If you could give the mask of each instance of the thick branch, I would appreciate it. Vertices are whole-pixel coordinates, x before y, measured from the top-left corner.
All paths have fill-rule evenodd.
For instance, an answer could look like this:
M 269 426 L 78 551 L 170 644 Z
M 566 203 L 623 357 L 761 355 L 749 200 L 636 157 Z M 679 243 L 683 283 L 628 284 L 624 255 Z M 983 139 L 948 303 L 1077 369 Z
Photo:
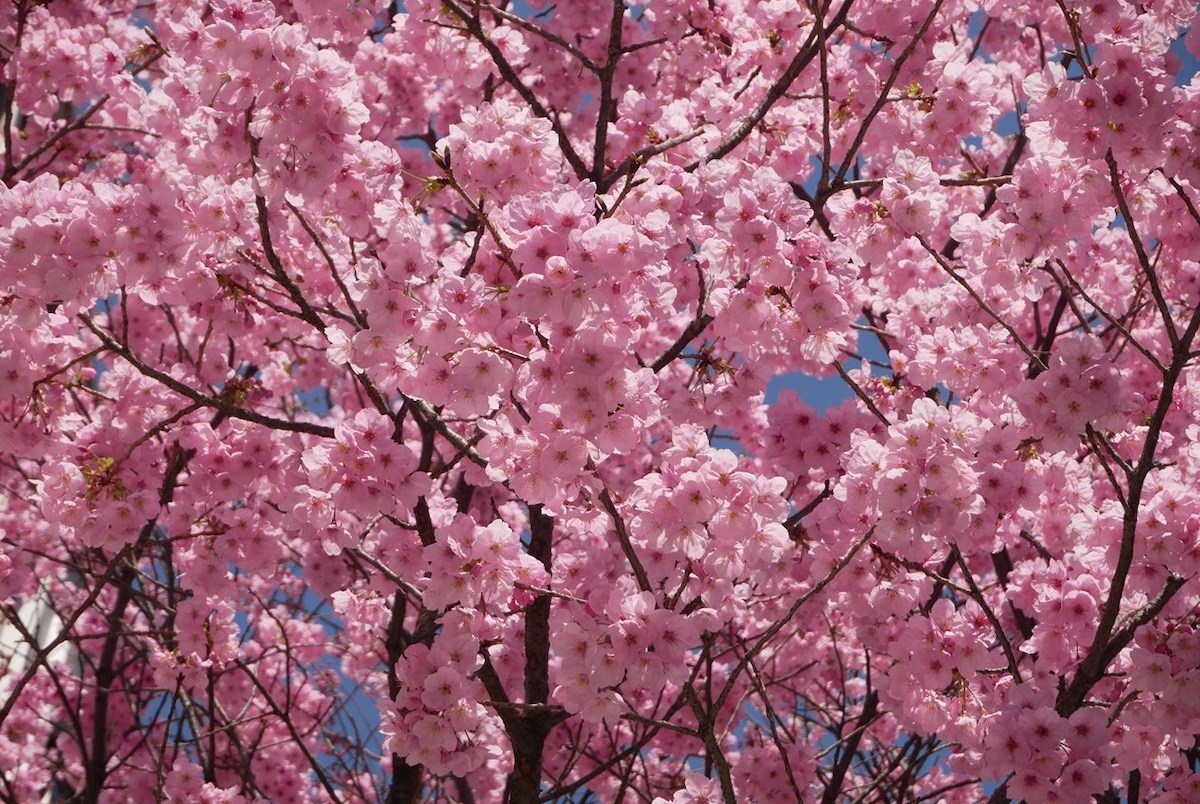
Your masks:
M 867 728 L 878 717 L 878 693 L 872 689 L 867 696 L 861 712 L 851 733 L 838 748 L 838 756 L 821 800 L 822 804 L 833 804 L 840 800 L 842 786 L 851 763 Z
M 1192 345 L 1200 328 L 1200 309 L 1196 309 L 1185 332 L 1173 338 L 1172 360 L 1167 370 L 1156 406 L 1147 424 L 1141 455 L 1129 477 L 1125 497 L 1121 540 L 1117 562 L 1093 641 L 1070 683 L 1061 690 L 1056 703 L 1056 711 L 1065 716 L 1077 710 L 1083 703 L 1088 692 L 1103 675 L 1108 665 L 1132 637 L 1134 628 L 1155 616 L 1185 582 L 1181 579 L 1171 578 L 1164 587 L 1152 611 L 1147 606 L 1126 616 L 1115 635 L 1126 583 L 1134 558 L 1139 512 L 1146 481 L 1156 465 L 1157 448 L 1169 412 L 1173 404 L 1175 388 L 1188 362 Z
M 598 73 L 600 83 L 599 106 L 595 132 L 593 152 L 592 180 L 598 185 L 604 176 L 608 129 L 615 110 L 615 100 L 613 96 L 613 77 L 622 53 L 622 28 L 625 12 L 625 0 L 612 0 L 612 9 L 609 28 L 609 40 L 607 50 L 607 60 Z

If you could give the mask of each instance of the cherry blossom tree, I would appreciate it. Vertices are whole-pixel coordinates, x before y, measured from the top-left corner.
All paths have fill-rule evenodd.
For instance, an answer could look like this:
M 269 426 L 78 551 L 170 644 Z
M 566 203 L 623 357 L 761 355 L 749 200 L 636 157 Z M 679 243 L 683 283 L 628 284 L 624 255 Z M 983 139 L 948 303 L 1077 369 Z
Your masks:
M 544 6 L 493 0 L 6 0 L 0 7 L 0 622 L 0 802 L 763 802 L 1200 801 L 1200 108 L 1198 8 L 1187 0 L 614 0 L 559 0 Z M 847 401 L 818 412 L 794 390 L 823 376 L 845 384 Z

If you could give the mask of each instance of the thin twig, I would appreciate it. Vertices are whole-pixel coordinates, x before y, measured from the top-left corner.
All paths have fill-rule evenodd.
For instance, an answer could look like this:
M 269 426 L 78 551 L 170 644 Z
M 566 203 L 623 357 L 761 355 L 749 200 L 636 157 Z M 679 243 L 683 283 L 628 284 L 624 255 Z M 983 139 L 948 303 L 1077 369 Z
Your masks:
M 784 615 L 777 619 L 755 642 L 730 672 L 723 689 L 714 708 L 718 712 L 723 709 L 733 691 L 735 682 L 751 660 L 765 649 L 769 643 L 793 618 L 802 606 L 824 590 L 845 568 L 875 533 L 875 525 L 866 531 L 814 586 L 796 599 Z
M 949 263 L 944 256 L 935 250 L 920 233 L 914 235 L 918 241 L 952 279 L 964 288 L 981 309 L 1006 330 L 1014 342 L 1026 355 L 1033 365 L 1045 371 L 1046 367 L 1042 360 L 1024 341 L 1012 326 L 994 311 L 991 307 Z
M 1106 151 L 1105 159 L 1109 169 L 1111 185 L 1124 220 L 1126 231 L 1135 251 L 1140 266 L 1150 287 L 1152 296 L 1162 318 L 1168 337 L 1173 347 L 1178 344 L 1180 337 L 1162 289 L 1142 241 L 1137 232 L 1135 222 L 1124 192 L 1121 186 L 1117 164 L 1111 148 Z
M 614 503 L 607 487 L 604 487 L 600 493 L 599 498 L 603 506 L 613 521 L 621 547 L 631 567 L 639 587 L 643 591 L 653 591 L 645 570 L 635 551 L 624 521 Z
M 1005 654 L 1009 671 L 1016 683 L 1023 683 L 1014 649 L 998 618 L 987 601 L 972 574 L 956 542 L 952 547 L 952 553 L 965 579 L 970 590 L 970 595 L 981 608 L 991 624 Z
M 333 428 L 312 423 L 291 421 L 263 415 L 230 403 L 226 400 L 199 392 L 169 375 L 151 367 L 97 326 L 89 315 L 81 313 L 78 317 L 106 346 L 129 362 L 142 374 L 159 382 L 174 391 L 202 405 L 219 411 L 230 417 L 247 421 L 275 429 L 306 433 L 327 438 L 335 436 Z

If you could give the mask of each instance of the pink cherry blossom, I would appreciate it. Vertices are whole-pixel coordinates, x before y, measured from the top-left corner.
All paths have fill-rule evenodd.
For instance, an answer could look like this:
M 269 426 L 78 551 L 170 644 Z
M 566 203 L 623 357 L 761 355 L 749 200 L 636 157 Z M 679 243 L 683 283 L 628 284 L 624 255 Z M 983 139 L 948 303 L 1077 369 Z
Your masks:
M 642 4 L 216 0 L 206 5 L 14 0 L 0 11 L 0 799 L 15 801 L 481 801 L 1197 800 L 1200 660 L 1200 380 L 1195 361 L 1200 330 L 1200 94 L 1195 3 L 813 2 L 668 0 Z

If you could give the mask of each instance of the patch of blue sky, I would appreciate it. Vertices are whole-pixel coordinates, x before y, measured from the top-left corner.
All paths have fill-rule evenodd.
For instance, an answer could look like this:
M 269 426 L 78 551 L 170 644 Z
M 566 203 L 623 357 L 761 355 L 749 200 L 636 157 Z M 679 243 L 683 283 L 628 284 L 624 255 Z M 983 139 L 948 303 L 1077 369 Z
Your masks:
M 1184 36 L 1180 35 L 1173 41 L 1169 51 L 1170 55 L 1178 59 L 1180 64 L 1175 79 L 1175 86 L 1187 86 L 1194 80 L 1200 68 L 1200 60 L 1197 55 L 1190 52 L 1185 45 Z
M 839 375 L 817 377 L 801 372 L 790 372 L 772 377 L 767 387 L 765 401 L 768 406 L 777 402 L 781 391 L 789 389 L 795 391 L 802 400 L 818 412 L 822 412 L 829 407 L 839 405 L 853 395 L 853 391 Z M 889 357 L 875 336 L 860 332 L 858 339 L 858 357 L 845 357 L 842 362 L 843 368 L 850 370 L 857 369 L 860 364 L 859 357 L 870 361 L 873 376 L 886 376 L 890 373 L 883 367 L 889 363 Z

